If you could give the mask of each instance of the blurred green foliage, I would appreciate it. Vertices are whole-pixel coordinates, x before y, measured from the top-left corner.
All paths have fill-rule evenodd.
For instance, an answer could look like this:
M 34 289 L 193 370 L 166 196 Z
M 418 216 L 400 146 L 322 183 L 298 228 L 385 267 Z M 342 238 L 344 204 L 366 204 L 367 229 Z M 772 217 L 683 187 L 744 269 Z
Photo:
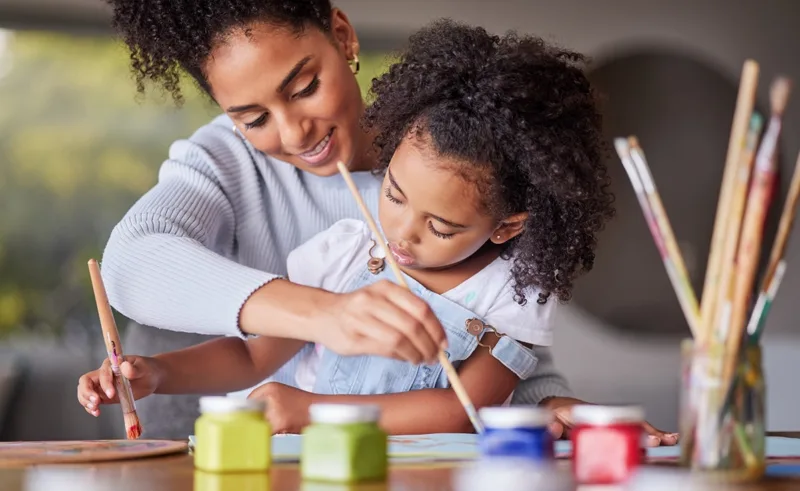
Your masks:
M 155 183 L 159 166 L 164 161 L 171 141 L 186 137 L 220 112 L 189 83 L 184 90 L 186 102 L 179 110 L 165 94 L 149 92 L 147 97 L 138 97 L 131 79 L 126 49 L 114 39 L 42 32 L 2 32 L 0 41 L 0 337 L 23 331 L 58 336 L 68 322 L 95 325 L 96 315 L 85 262 L 91 257 L 99 258 L 110 231 L 134 201 Z M 365 93 L 372 77 L 384 71 L 387 62 L 382 54 L 362 55 L 359 82 Z

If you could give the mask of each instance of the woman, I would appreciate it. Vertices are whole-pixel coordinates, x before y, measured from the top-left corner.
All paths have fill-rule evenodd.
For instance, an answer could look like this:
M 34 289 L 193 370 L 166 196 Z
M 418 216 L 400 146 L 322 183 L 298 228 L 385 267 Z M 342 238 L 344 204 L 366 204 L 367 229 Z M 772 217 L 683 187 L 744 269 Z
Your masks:
M 167 89 L 180 102 L 180 72 L 187 72 L 227 114 L 198 130 L 189 140 L 176 142 L 161 170 L 158 184 L 133 206 L 113 232 L 103 258 L 103 272 L 112 304 L 123 314 L 144 325 L 207 335 L 272 335 L 319 343 L 340 354 L 373 354 L 415 362 L 432 359 L 444 340 L 443 329 L 425 303 L 396 285 L 384 282 L 343 295 L 292 284 L 282 278 L 288 252 L 340 219 L 361 215 L 336 168 L 337 161 L 347 162 L 367 203 L 376 204 L 380 184 L 368 171 L 376 165 L 370 138 L 358 125 L 364 107 L 353 72 L 358 70 L 359 41 L 345 14 L 325 0 L 212 0 L 197 2 L 114 0 L 114 23 L 129 48 L 139 91 L 149 79 Z M 554 369 L 548 352 L 540 350 L 537 373 L 515 391 L 518 403 L 544 403 L 566 417 L 574 402 L 565 381 Z M 196 414 L 192 400 L 165 401 L 154 398 L 138 407 L 152 436 L 185 437 Z M 157 329 L 130 340 L 125 348 L 128 353 L 147 354 L 197 343 L 198 337 L 175 337 Z

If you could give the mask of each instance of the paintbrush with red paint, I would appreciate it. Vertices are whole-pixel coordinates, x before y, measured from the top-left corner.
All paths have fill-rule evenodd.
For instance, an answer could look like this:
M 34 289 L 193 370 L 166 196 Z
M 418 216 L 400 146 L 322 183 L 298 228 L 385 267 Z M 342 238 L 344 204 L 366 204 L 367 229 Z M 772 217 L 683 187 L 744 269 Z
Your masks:
M 141 436 L 142 428 L 135 407 L 134 399 L 129 380 L 121 374 L 120 366 L 124 360 L 124 356 L 115 320 L 108 299 L 98 264 L 95 259 L 90 259 L 88 265 L 102 330 L 119 400 L 122 408 L 127 439 L 137 439 Z

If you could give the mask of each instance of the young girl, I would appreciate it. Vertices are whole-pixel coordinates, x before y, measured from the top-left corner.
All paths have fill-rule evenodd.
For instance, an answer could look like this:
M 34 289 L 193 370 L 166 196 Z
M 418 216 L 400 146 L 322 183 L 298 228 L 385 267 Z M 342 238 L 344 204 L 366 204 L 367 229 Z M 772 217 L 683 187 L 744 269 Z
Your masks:
M 476 407 L 503 404 L 520 381 L 532 374 L 537 362 L 531 345 L 548 346 L 552 343 L 552 316 L 557 300 L 569 300 L 574 277 L 592 268 L 597 234 L 612 214 L 612 199 L 602 155 L 600 120 L 589 83 L 576 63 L 581 56 L 549 46 L 535 37 L 499 36 L 443 20 L 414 35 L 404 55 L 372 87 L 374 101 L 365 114 L 365 128 L 374 133 L 384 188 L 377 205 L 379 222 L 393 255 L 422 307 L 427 303 L 447 332 L 446 352 Z M 150 358 L 128 356 L 122 371 L 131 378 L 137 399 L 153 393 L 221 393 L 249 388 L 269 377 L 271 381 L 250 394 L 268 400 L 268 415 L 276 432 L 298 432 L 307 422 L 308 405 L 317 402 L 374 402 L 382 407 L 382 425 L 392 434 L 472 431 L 469 421 L 436 360 L 420 360 L 415 364 L 374 356 L 341 356 L 298 340 L 258 337 L 249 339 L 227 338 Z M 395 281 L 380 255 L 381 248 L 362 221 L 344 219 L 292 252 L 287 260 L 290 281 L 336 292 L 359 291 L 370 294 L 363 286 Z M 99 414 L 98 403 L 116 402 L 107 361 L 102 368 L 80 378 L 78 398 L 91 414 Z M 396 307 L 388 302 L 372 312 L 391 319 Z M 407 332 L 424 329 L 421 324 L 409 323 Z M 408 352 L 431 352 L 418 346 Z

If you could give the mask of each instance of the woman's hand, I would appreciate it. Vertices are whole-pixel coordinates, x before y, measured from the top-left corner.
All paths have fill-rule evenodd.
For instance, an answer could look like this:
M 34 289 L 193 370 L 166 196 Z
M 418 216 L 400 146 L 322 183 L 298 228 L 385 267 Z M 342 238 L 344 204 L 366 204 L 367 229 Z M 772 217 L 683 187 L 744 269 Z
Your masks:
M 105 359 L 100 368 L 85 374 L 78 379 L 77 395 L 79 402 L 88 413 L 96 417 L 100 414 L 99 405 L 104 404 L 113 404 L 119 402 L 109 359 Z M 138 400 L 154 393 L 157 389 L 162 377 L 162 372 L 158 361 L 154 358 L 126 355 L 125 360 L 120 366 L 120 371 L 130 382 L 134 398 Z
M 577 405 L 589 404 L 578 399 L 563 397 L 552 397 L 546 399 L 540 403 L 541 406 L 550 409 L 555 414 L 555 422 L 551 424 L 550 430 L 555 438 L 567 438 L 573 425 L 572 414 L 572 408 Z M 673 446 L 677 444 L 679 439 L 679 435 L 675 433 L 666 433 L 655 428 L 647 422 L 643 422 L 643 428 L 648 435 L 647 442 L 647 446 L 651 447 L 664 446 Z
M 384 280 L 349 293 L 334 293 L 322 289 L 295 284 L 285 280 L 276 280 L 268 283 L 252 294 L 240 311 L 239 326 L 242 331 L 249 334 L 287 338 L 320 344 L 340 355 L 376 355 L 415 363 L 434 362 L 440 349 L 445 348 L 446 336 L 442 326 L 426 302 L 401 286 Z
M 439 350 L 446 346 L 446 336 L 442 326 L 426 302 L 401 286 L 384 280 L 352 292 L 343 294 L 332 294 L 327 300 L 318 305 L 313 315 L 319 329 L 317 342 L 341 355 L 377 355 L 416 363 L 436 361 Z

